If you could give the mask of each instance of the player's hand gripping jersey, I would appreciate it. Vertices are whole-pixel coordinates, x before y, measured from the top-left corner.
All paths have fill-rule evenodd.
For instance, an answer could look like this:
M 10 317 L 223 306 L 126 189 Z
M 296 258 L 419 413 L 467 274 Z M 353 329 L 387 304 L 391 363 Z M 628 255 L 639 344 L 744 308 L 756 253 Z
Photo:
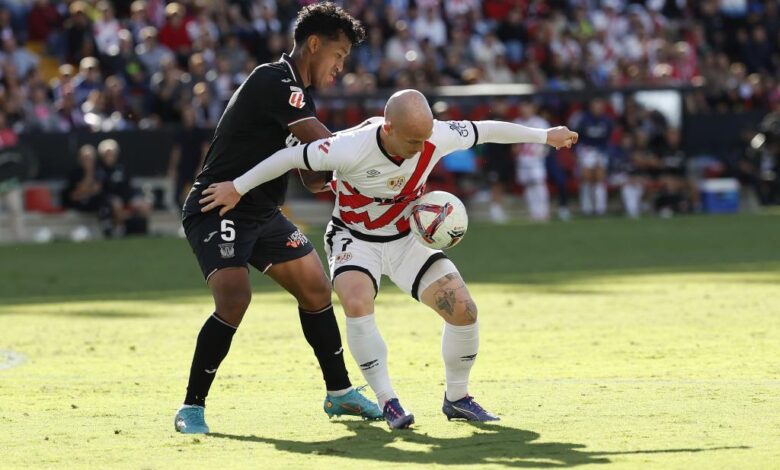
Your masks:
M 294 167 L 318 171 L 335 171 L 335 179 L 332 183 L 337 199 L 333 212 L 334 222 L 360 233 L 380 240 L 405 236 L 409 231 L 409 214 L 414 201 L 422 195 L 427 177 L 441 158 L 458 149 L 465 149 L 484 142 L 508 143 L 523 142 L 546 143 L 548 133 L 543 129 L 533 129 L 509 123 L 493 121 L 434 121 L 432 136 L 425 142 L 423 151 L 411 158 L 405 159 L 391 155 L 382 146 L 380 136 L 383 118 L 370 118 L 357 128 L 339 133 L 333 137 L 316 141 L 302 147 L 287 149 L 279 152 L 234 181 L 235 189 L 243 195 L 257 185 L 281 175 Z

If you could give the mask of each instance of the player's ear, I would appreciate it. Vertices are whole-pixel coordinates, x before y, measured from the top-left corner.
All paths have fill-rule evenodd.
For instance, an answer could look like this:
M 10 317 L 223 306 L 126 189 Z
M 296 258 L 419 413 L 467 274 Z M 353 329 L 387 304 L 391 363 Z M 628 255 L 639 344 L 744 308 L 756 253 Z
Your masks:
M 322 45 L 322 40 L 315 34 L 313 34 L 308 37 L 306 42 L 309 52 L 313 54 L 317 52 Z
M 389 120 L 385 119 L 385 120 L 382 127 L 383 127 L 384 132 L 390 136 L 393 129 L 392 124 Z

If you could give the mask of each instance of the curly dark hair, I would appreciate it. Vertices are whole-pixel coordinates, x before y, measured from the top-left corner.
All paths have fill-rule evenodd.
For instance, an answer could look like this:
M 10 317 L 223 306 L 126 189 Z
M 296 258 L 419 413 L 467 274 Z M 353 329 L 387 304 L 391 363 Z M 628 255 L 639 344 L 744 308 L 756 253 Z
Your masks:
M 310 35 L 319 35 L 334 40 L 338 39 L 340 31 L 344 33 L 353 45 L 358 44 L 364 40 L 366 35 L 365 30 L 360 22 L 343 9 L 332 2 L 324 2 L 308 5 L 299 11 L 294 29 L 294 38 L 297 44 L 303 43 Z

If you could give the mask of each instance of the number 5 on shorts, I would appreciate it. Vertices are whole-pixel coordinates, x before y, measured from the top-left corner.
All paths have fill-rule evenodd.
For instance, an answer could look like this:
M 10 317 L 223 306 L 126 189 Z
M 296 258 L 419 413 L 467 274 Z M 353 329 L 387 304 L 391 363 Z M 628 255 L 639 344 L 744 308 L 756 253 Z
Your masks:
M 235 233 L 234 222 L 231 220 L 223 219 L 221 222 L 221 236 L 223 241 L 230 242 L 235 240 L 236 232 Z

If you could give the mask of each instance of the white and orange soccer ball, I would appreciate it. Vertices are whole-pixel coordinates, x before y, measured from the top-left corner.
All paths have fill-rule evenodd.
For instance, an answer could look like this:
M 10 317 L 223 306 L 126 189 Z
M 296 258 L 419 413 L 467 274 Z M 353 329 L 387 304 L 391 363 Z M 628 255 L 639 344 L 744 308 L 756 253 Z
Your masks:
M 422 196 L 413 206 L 410 217 L 411 230 L 417 240 L 424 245 L 434 249 L 448 249 L 460 242 L 466 232 L 468 224 L 468 216 L 464 204 L 455 196 L 445 191 L 433 191 Z

